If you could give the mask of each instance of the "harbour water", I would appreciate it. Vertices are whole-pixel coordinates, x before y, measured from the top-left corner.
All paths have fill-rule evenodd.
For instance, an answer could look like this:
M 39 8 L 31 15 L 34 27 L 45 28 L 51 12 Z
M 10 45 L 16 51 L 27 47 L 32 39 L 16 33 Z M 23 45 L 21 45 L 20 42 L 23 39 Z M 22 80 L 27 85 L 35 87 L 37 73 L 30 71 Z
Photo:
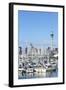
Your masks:
M 50 77 L 54 78 L 52 77 L 58 77 L 58 70 L 57 69 L 55 70 L 43 72 L 27 72 L 22 74 L 21 72 L 21 76 L 20 74 L 19 79 L 25 79 L 38 78 L 52 78 Z

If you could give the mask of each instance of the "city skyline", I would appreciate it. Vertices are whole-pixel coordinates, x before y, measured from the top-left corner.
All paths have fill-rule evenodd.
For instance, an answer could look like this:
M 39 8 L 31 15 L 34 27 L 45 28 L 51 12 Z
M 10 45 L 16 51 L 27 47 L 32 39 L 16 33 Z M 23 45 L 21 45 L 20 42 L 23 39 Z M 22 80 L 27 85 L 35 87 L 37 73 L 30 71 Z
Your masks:
M 29 11 L 25 11 L 19 10 L 18 13 L 18 23 L 19 37 L 19 46 L 23 46 L 24 41 L 25 42 L 29 42 L 35 44 L 50 44 L 51 40 L 50 33 L 51 35 L 51 31 L 53 31 L 54 35 L 54 43 L 57 48 L 58 46 L 58 13 L 56 12 L 43 12 Z M 47 47 L 49 46 L 47 45 L 46 45 Z

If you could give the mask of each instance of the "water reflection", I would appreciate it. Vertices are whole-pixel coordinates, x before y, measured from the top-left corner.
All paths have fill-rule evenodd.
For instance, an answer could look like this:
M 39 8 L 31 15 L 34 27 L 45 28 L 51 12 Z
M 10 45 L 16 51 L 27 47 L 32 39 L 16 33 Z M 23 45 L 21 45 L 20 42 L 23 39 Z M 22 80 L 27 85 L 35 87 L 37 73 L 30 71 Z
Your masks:
M 29 73 L 23 73 L 22 75 L 22 72 L 19 76 L 19 79 L 26 79 L 35 78 L 39 78 L 52 77 L 57 77 L 58 75 L 58 71 L 56 70 L 52 71 L 48 71 L 44 72 L 35 72 L 31 73 L 33 72 Z

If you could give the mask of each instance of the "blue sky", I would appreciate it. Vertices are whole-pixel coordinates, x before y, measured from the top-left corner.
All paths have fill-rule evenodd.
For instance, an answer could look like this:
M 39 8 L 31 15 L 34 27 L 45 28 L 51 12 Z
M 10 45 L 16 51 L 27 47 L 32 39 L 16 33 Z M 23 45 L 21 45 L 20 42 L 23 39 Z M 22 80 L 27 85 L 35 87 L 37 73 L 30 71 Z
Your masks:
M 58 13 L 56 12 L 43 12 L 29 11 L 25 11 L 19 10 L 18 13 L 18 24 L 19 38 L 19 46 L 22 46 L 24 42 L 28 41 L 29 42 L 33 43 L 34 44 L 50 44 L 50 39 L 51 41 L 50 34 L 53 30 L 54 36 L 54 43 L 56 46 L 57 48 L 58 44 Z

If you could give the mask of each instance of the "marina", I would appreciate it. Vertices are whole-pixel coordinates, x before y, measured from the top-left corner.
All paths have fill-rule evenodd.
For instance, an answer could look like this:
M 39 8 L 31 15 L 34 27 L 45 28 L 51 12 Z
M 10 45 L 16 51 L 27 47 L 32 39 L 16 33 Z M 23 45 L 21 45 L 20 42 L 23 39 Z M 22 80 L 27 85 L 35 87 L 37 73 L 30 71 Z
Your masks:
M 31 55 L 29 54 L 19 55 L 19 65 L 18 72 L 19 80 L 21 78 L 25 79 L 23 78 L 31 78 L 44 77 L 54 77 L 55 75 L 55 78 L 58 74 L 58 61 L 57 50 L 52 51 L 55 53 L 53 55 L 50 53 L 52 53 L 51 51 L 48 55 L 47 50 L 44 55 L 44 52 L 42 56 L 42 54 L 40 55 L 36 54 L 36 53 Z M 52 55 L 52 57 L 50 56 Z

